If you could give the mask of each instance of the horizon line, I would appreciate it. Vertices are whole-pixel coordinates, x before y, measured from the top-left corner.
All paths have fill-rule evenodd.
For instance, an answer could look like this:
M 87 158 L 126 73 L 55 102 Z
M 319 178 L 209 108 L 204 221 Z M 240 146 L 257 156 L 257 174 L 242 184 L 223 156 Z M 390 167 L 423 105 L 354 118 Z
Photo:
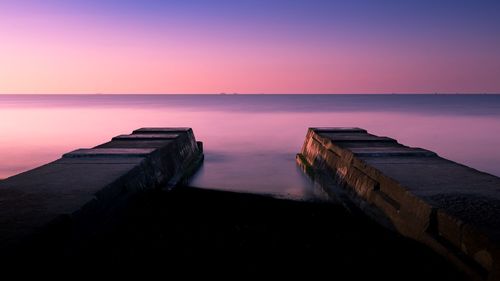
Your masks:
M 102 93 L 98 92 L 94 93 L 72 93 L 66 92 L 68 93 L 0 93 L 0 95 L 500 95 L 500 92 L 418 92 L 414 93 L 410 92 L 389 92 L 367 93 L 245 93 L 231 92 L 209 93 Z

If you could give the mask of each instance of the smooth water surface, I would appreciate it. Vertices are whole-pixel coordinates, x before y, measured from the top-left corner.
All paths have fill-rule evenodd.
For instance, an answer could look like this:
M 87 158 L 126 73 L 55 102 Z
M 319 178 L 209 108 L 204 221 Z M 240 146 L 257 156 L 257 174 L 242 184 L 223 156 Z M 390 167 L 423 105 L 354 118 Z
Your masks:
M 191 182 L 193 186 L 272 194 L 302 198 L 311 198 L 313 190 L 309 181 L 295 165 L 295 154 L 300 150 L 308 127 L 347 126 L 362 127 L 375 134 L 393 137 L 403 144 L 421 147 L 435 151 L 444 157 L 496 175 L 500 175 L 500 95 L 62 95 L 0 95 L 0 178 L 5 178 L 57 159 L 64 153 L 82 147 L 91 147 L 110 140 L 113 136 L 129 132 L 140 127 L 156 126 L 167 127 L 179 126 L 193 128 L 197 139 L 203 141 L 206 159 L 203 166 Z

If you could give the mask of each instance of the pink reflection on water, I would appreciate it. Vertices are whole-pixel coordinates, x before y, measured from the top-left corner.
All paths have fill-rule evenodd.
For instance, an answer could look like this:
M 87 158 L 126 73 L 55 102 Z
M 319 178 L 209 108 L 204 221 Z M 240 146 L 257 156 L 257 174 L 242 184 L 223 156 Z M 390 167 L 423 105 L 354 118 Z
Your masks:
M 80 147 L 91 147 L 107 141 L 112 137 L 144 126 L 189 126 L 193 128 L 197 139 L 203 141 L 206 152 L 206 160 L 202 169 L 191 183 L 196 186 L 269 193 L 276 193 L 302 197 L 311 192 L 309 183 L 295 166 L 294 156 L 300 149 L 308 127 L 317 126 L 353 126 L 367 128 L 371 133 L 393 137 L 407 145 L 422 147 L 435 151 L 444 157 L 500 176 L 500 150 L 495 148 L 500 141 L 500 134 L 492 133 L 491 128 L 500 128 L 500 119 L 496 117 L 448 115 L 444 116 L 383 112 L 356 112 L 318 113 L 296 112 L 234 112 L 211 110 L 203 111 L 191 109 L 162 107 L 144 109 L 134 108 L 78 107 L 37 107 L 33 108 L 1 108 L 0 113 L 0 156 L 0 178 L 4 178 L 38 166 L 58 158 L 64 153 Z

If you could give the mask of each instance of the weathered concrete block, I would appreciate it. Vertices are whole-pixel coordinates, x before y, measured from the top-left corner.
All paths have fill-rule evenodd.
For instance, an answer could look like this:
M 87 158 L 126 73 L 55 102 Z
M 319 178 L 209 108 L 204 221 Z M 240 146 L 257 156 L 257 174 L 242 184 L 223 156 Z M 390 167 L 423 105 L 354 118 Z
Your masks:
M 119 214 L 132 196 L 146 189 L 160 188 L 175 185 L 191 174 L 201 162 L 203 155 L 191 129 L 187 128 L 151 128 L 135 130 L 143 133 L 117 137 L 105 144 L 89 149 L 79 149 L 63 155 L 61 159 L 18 175 L 0 181 L 0 258 L 9 259 L 16 255 L 20 255 L 43 237 L 43 241 L 49 241 L 45 247 L 49 250 L 65 252 L 75 250 L 75 247 L 83 247 L 82 241 L 108 227 L 119 218 Z M 57 237 L 52 239 L 46 237 Z
M 69 158 L 92 157 L 98 157 L 105 158 L 118 157 L 122 158 L 137 157 L 145 157 L 155 151 L 155 149 L 147 148 L 94 148 L 92 149 L 79 149 L 63 155 L 63 158 Z
M 167 128 L 166 128 L 146 127 L 148 128 L 141 128 L 133 131 L 133 134 L 170 134 L 183 133 L 187 133 L 191 132 L 192 134 L 192 129 L 187 127 Z
M 374 219 L 404 235 L 422 242 L 448 258 L 477 280 L 500 280 L 500 178 L 473 169 L 442 158 L 435 153 L 424 149 L 407 147 L 390 138 L 372 135 L 361 129 L 353 130 L 330 128 L 312 129 L 308 131 L 302 150 L 297 157 L 297 161 L 311 177 L 322 177 L 319 181 L 330 194 L 342 194 Z
M 146 133 L 142 133 L 140 134 L 124 135 L 120 135 L 113 138 L 112 140 L 130 140 L 134 141 L 139 140 L 147 140 L 145 141 L 154 140 L 170 140 L 179 137 L 179 134 L 156 134 Z
M 322 133 L 367 133 L 367 131 L 363 129 L 355 127 L 318 127 L 314 128 L 310 128 L 317 132 Z

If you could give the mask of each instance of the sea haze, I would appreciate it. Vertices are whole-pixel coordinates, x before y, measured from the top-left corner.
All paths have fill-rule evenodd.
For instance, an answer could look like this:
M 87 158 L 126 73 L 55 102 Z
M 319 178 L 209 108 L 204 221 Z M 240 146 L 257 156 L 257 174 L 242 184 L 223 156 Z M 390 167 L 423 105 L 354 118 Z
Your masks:
M 319 126 L 353 126 L 365 128 L 371 133 L 393 137 L 404 144 L 433 150 L 441 156 L 470 166 L 479 170 L 500 176 L 500 134 L 495 133 L 500 127 L 500 95 L 260 95 L 229 95 L 0 95 L 0 178 L 5 178 L 57 159 L 64 153 L 80 147 L 91 147 L 107 141 L 115 135 L 128 133 L 137 128 L 151 126 L 171 127 L 175 126 L 192 127 L 198 140 L 204 141 L 206 159 L 203 166 L 191 182 L 193 186 L 262 193 L 268 193 L 297 198 L 310 198 L 317 195 L 309 181 L 295 165 L 295 155 L 300 149 L 308 127 Z

